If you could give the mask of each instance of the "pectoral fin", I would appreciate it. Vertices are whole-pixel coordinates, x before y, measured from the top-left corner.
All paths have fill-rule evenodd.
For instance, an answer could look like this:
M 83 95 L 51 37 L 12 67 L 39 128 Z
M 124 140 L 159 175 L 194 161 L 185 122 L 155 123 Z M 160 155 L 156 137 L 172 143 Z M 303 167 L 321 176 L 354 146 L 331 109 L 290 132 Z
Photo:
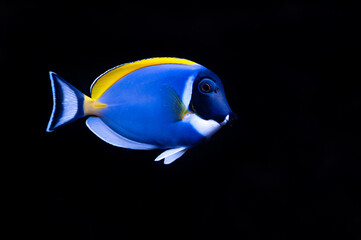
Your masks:
M 156 158 L 155 161 L 159 161 L 163 159 L 164 159 L 164 164 L 169 164 L 171 163 L 182 156 L 188 149 L 187 147 L 181 147 L 177 148 L 171 149 L 165 151 Z
M 167 110 L 173 121 L 178 121 L 182 120 L 185 114 L 189 112 L 188 110 L 178 95 L 176 91 L 172 88 L 167 86 L 163 88 L 163 94 L 165 94 L 165 101 L 166 101 L 165 105 L 164 105 Z

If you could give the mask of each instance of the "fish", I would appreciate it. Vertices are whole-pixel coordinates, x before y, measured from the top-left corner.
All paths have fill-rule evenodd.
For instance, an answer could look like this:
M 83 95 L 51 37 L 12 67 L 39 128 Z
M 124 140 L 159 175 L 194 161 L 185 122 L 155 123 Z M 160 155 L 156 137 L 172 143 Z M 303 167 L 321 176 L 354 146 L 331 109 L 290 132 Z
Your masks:
M 53 107 L 46 131 L 50 132 L 76 120 L 86 117 L 86 126 L 98 137 L 109 144 L 117 147 L 138 150 L 166 149 L 154 161 L 164 160 L 163 164 L 170 164 L 180 157 L 189 149 L 207 140 L 229 122 L 236 119 L 237 115 L 232 111 L 227 101 L 223 85 L 218 76 L 207 68 L 195 62 L 183 58 L 165 57 L 156 57 L 135 61 L 117 66 L 108 70 L 95 79 L 90 88 L 90 97 L 84 94 L 51 70 L 49 74 L 53 98 Z

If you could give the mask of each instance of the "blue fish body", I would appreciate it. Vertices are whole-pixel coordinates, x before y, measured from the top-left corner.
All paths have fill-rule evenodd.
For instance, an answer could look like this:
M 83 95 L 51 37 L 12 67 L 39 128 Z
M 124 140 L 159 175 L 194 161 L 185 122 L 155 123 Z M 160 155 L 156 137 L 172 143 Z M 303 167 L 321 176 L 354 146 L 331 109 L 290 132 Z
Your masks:
M 85 116 L 89 116 L 86 123 L 90 130 L 100 138 L 112 145 L 125 148 L 144 150 L 153 149 L 169 149 L 156 158 L 156 160 L 165 159 L 164 163 L 169 164 L 184 154 L 190 148 L 210 137 L 232 118 L 235 116 L 229 107 L 225 97 L 223 86 L 218 77 L 212 72 L 203 66 L 187 60 L 172 58 L 154 58 L 119 66 L 109 70 L 96 79 L 92 86 L 92 99 L 86 96 L 54 73 L 50 72 L 50 78 L 52 82 L 54 105 L 52 114 L 47 130 L 51 131 L 60 126 Z M 219 119 L 217 123 L 214 119 Z
M 196 74 L 203 68 L 199 65 L 186 65 L 167 64 L 143 68 L 126 76 L 120 81 L 116 83 L 99 98 L 100 102 L 107 104 L 107 108 L 100 111 L 105 123 L 118 133 L 123 136 L 136 141 L 154 145 L 160 148 L 172 148 L 182 146 L 191 146 L 202 140 L 203 136 L 199 133 L 188 123 L 181 121 L 174 121 L 174 112 L 168 110 L 174 106 L 169 106 L 170 89 L 173 89 L 178 96 L 182 96 L 184 92 L 186 83 L 189 78 L 195 78 Z

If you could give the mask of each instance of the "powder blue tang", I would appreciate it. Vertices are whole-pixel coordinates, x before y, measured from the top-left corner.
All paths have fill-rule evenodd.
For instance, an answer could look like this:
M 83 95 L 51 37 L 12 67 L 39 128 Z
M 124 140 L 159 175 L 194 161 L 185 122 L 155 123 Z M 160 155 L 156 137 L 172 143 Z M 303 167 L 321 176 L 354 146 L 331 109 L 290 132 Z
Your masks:
M 86 123 L 90 130 L 100 138 L 110 144 L 120 147 L 140 150 L 161 149 L 168 149 L 157 157 L 156 161 L 164 159 L 164 164 L 169 164 L 181 156 L 190 148 L 209 138 L 229 121 L 235 119 L 236 115 L 231 110 L 226 99 L 223 86 L 218 76 L 203 66 L 189 60 L 176 58 L 152 58 L 121 65 L 107 71 L 96 79 L 91 88 L 91 97 L 86 96 L 55 73 L 49 72 L 52 85 L 54 102 L 53 111 L 49 122 L 47 131 L 52 131 L 58 127 L 83 117 L 88 117 Z

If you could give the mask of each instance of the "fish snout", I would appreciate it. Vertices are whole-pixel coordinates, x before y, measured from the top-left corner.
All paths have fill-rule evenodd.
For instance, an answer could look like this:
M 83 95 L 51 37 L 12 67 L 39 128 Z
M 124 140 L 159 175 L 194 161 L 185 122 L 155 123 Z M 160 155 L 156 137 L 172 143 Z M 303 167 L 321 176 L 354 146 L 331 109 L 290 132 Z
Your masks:
M 230 126 L 232 124 L 230 123 L 237 119 L 237 114 L 236 114 L 232 112 L 230 112 L 220 124 L 223 126 L 227 124 L 227 122 Z
M 236 120 L 237 120 L 238 117 L 236 113 L 232 112 L 230 112 L 228 116 L 229 116 L 229 121 L 227 122 L 232 122 Z

